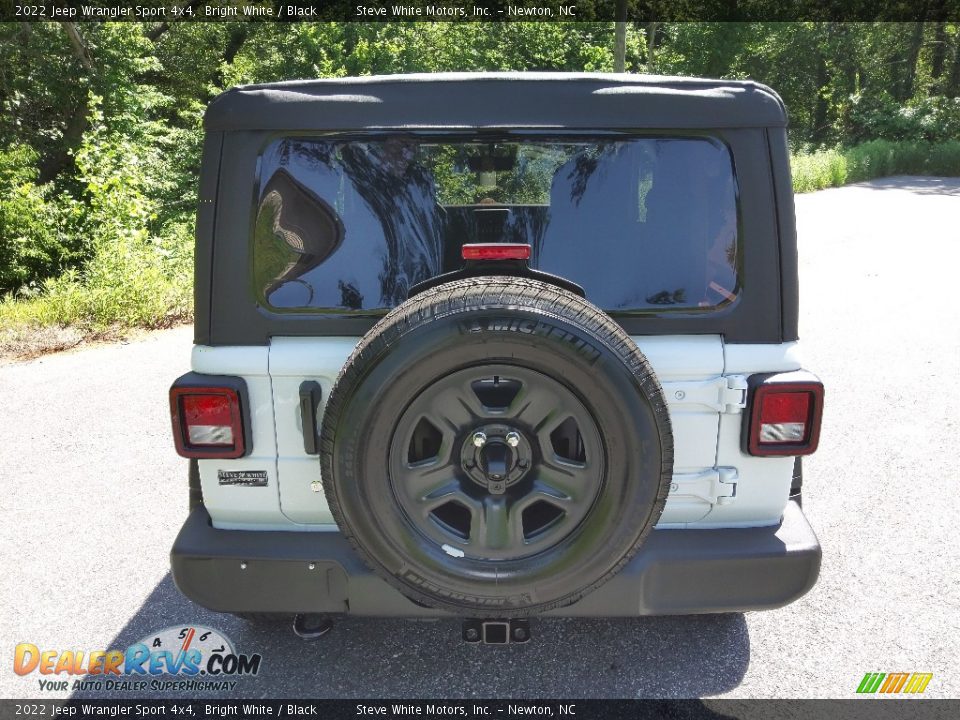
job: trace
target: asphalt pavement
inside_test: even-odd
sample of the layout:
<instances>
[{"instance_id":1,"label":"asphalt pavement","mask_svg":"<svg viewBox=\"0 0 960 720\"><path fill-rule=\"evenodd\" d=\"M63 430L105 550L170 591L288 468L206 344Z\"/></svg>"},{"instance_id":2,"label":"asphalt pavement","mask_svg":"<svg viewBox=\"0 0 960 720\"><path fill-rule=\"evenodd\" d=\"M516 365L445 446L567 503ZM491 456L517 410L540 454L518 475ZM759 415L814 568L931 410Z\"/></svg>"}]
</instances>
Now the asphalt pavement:
<instances>
[{"instance_id":1,"label":"asphalt pavement","mask_svg":"<svg viewBox=\"0 0 960 720\"><path fill-rule=\"evenodd\" d=\"M22 677L11 672L14 646L25 641L47 650L122 648L163 627L200 624L218 629L242 652L263 654L262 672L223 697L799 697L850 698L866 672L931 672L927 697L960 697L960 474L957 463L960 416L960 179L900 177L797 197L801 279L801 336L805 365L826 384L826 408L819 452L805 461L804 508L824 547L821 580L807 596L782 610L711 616L597 620L539 619L529 645L500 648L464 645L457 621L418 622L344 618L319 642L302 642L285 626L257 627L195 607L175 590L168 571L168 551L187 511L186 462L173 452L166 398L169 383L188 368L192 334L190 327L154 333L132 343L92 347L0 367L0 552L5 579L0 584L0 694L2 698L104 696L110 693L40 690L37 673Z\"/></svg>"}]
</instances>

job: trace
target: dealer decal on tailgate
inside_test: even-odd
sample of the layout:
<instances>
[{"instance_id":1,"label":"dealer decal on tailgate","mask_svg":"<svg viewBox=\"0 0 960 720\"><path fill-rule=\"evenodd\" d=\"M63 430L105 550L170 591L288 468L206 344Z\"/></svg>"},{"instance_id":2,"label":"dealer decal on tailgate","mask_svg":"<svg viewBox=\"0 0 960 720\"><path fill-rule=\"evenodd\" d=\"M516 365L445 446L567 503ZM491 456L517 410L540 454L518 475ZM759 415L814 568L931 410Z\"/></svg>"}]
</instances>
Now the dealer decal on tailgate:
<instances>
[{"instance_id":1,"label":"dealer decal on tailgate","mask_svg":"<svg viewBox=\"0 0 960 720\"><path fill-rule=\"evenodd\" d=\"M219 485L231 485L261 487L268 485L268 480L267 471L225 470L218 470L218 477Z\"/></svg>"}]
</instances>

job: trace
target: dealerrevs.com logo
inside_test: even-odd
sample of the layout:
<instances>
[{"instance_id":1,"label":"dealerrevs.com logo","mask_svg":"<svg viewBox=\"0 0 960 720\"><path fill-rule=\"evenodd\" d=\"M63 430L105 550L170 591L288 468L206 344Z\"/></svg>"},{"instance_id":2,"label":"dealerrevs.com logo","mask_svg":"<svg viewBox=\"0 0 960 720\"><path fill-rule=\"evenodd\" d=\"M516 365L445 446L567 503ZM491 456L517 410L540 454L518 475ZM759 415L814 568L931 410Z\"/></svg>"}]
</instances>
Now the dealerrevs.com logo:
<instances>
[{"instance_id":1,"label":"dealerrevs.com logo","mask_svg":"<svg viewBox=\"0 0 960 720\"><path fill-rule=\"evenodd\" d=\"M257 675L261 665L262 655L237 653L232 642L217 630L201 626L175 626L150 634L123 650L60 650L42 649L31 643L21 643L16 646L14 656L14 673L23 676L38 673L39 689L49 691L82 690L138 691L153 690L170 691L233 690L238 682L233 678Z\"/></svg>"}]
</instances>

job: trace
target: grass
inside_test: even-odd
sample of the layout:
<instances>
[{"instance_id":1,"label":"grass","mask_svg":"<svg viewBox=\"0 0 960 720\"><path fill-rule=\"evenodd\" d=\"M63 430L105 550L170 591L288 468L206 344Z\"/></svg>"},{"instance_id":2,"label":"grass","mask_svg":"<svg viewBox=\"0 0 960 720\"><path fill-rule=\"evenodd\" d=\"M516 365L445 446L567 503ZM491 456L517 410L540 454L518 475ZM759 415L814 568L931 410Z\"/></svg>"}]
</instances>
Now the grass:
<instances>
[{"instance_id":1,"label":"grass","mask_svg":"<svg viewBox=\"0 0 960 720\"><path fill-rule=\"evenodd\" d=\"M26 359L46 353L69 348L85 341L119 339L135 328L156 329L170 327L192 319L192 239L184 227L183 232L161 245L136 236L96 248L93 257L81 271L73 270L46 282L29 295L7 296L0 300L0 360Z\"/></svg>"},{"instance_id":2,"label":"grass","mask_svg":"<svg viewBox=\"0 0 960 720\"><path fill-rule=\"evenodd\" d=\"M794 192L803 193L893 175L960 176L960 141L937 143L875 140L847 149L834 149L794 155L791 159Z\"/></svg>"}]
</instances>

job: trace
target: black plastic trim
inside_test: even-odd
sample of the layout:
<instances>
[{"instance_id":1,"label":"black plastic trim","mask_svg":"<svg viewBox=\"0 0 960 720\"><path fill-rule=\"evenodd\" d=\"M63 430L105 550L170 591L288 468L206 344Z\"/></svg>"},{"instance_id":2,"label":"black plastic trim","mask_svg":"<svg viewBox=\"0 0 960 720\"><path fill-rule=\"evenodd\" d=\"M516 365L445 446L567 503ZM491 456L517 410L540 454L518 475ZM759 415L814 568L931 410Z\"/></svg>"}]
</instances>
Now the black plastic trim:
<instances>
[{"instance_id":1,"label":"black plastic trim","mask_svg":"<svg viewBox=\"0 0 960 720\"><path fill-rule=\"evenodd\" d=\"M639 553L613 579L573 605L546 613L553 616L594 617L715 613L779 608L797 599L811 589L819 575L822 548L798 504L788 502L780 525L760 528L705 530L654 530ZM207 509L198 506L188 517L171 550L172 575L178 588L193 602L220 612L345 613L370 616L437 617L450 614L412 602L366 567L340 532L262 532L213 529Z\"/></svg>"},{"instance_id":2,"label":"black plastic trim","mask_svg":"<svg viewBox=\"0 0 960 720\"><path fill-rule=\"evenodd\" d=\"M795 460L791 484L791 488L790 493L791 497L798 495L802 492L803 476L802 457L797 456Z\"/></svg>"},{"instance_id":3,"label":"black plastic trim","mask_svg":"<svg viewBox=\"0 0 960 720\"><path fill-rule=\"evenodd\" d=\"M777 215L777 231L779 243L780 294L781 312L781 334L784 342L794 341L798 340L799 308L799 279L797 238L795 220L795 205L786 129L767 129L767 136L772 168L772 177Z\"/></svg>"},{"instance_id":4,"label":"black plastic trim","mask_svg":"<svg viewBox=\"0 0 960 720\"><path fill-rule=\"evenodd\" d=\"M189 459L188 476L189 502L189 510L192 511L203 504L203 498L198 463L197 459Z\"/></svg>"},{"instance_id":5,"label":"black plastic trim","mask_svg":"<svg viewBox=\"0 0 960 720\"><path fill-rule=\"evenodd\" d=\"M246 383L243 377L219 375L212 375L188 372L175 380L170 388L213 387L227 388L236 391L240 402L240 408L244 439L244 448L242 458L250 455L253 449L249 396Z\"/></svg>"},{"instance_id":6,"label":"black plastic trim","mask_svg":"<svg viewBox=\"0 0 960 720\"><path fill-rule=\"evenodd\" d=\"M798 456L795 460L789 497L791 501L796 502L798 506L803 507L802 496L803 474L802 457Z\"/></svg>"},{"instance_id":7,"label":"black plastic trim","mask_svg":"<svg viewBox=\"0 0 960 720\"><path fill-rule=\"evenodd\" d=\"M211 298L213 271L213 253L216 230L217 195L220 178L221 157L224 133L220 132L207 132L202 151L200 179L199 183L197 219L195 233L194 288L194 343L199 344L211 344Z\"/></svg>"},{"instance_id":8,"label":"black plastic trim","mask_svg":"<svg viewBox=\"0 0 960 720\"><path fill-rule=\"evenodd\" d=\"M317 418L317 414L322 397L322 389L319 383L315 381L304 381L299 388L299 397L304 449L305 453L309 455L317 455L319 446L319 432Z\"/></svg>"}]
</instances>

